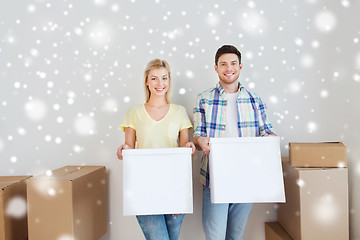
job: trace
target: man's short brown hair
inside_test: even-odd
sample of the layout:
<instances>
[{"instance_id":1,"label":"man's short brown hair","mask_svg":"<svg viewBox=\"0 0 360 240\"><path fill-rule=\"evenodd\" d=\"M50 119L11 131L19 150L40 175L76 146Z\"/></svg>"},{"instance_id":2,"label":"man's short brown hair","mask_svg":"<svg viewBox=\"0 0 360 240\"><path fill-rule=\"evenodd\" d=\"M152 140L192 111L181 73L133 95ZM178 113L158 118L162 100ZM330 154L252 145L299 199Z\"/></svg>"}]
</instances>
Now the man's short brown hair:
<instances>
[{"instance_id":1,"label":"man's short brown hair","mask_svg":"<svg viewBox=\"0 0 360 240\"><path fill-rule=\"evenodd\" d=\"M237 48L231 45L224 45L218 49L215 56L215 64L216 66L221 55L225 54L232 53L237 55L239 60L239 63L241 63L241 54Z\"/></svg>"}]
</instances>

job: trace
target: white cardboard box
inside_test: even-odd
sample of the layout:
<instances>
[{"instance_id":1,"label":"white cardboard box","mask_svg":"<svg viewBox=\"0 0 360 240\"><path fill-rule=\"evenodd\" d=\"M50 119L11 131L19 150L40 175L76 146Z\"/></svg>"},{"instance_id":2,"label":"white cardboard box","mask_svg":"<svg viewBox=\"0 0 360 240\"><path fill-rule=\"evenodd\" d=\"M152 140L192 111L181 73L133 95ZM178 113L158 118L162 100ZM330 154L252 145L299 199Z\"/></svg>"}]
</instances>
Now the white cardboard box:
<instances>
[{"instance_id":1,"label":"white cardboard box","mask_svg":"<svg viewBox=\"0 0 360 240\"><path fill-rule=\"evenodd\" d=\"M211 138L210 143L210 161L209 165L210 173L210 177L211 197L212 203L255 203L278 202L285 202L284 187L281 160L280 145L280 141L279 137L242 137L240 138Z\"/></svg>"},{"instance_id":2,"label":"white cardboard box","mask_svg":"<svg viewBox=\"0 0 360 240\"><path fill-rule=\"evenodd\" d=\"M153 149L132 149L123 151L124 160L123 161L123 216L138 215L171 214L189 213L193 213L192 173L191 148L155 148Z\"/></svg>"}]
</instances>

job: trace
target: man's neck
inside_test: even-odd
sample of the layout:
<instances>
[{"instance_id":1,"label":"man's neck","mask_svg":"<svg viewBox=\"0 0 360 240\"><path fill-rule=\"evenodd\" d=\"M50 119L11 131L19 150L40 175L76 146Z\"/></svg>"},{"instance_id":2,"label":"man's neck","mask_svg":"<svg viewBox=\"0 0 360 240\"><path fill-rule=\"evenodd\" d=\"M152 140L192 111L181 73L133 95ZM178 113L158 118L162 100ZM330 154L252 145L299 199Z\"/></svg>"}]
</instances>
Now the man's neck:
<instances>
[{"instance_id":1,"label":"man's neck","mask_svg":"<svg viewBox=\"0 0 360 240\"><path fill-rule=\"evenodd\" d=\"M238 91L239 87L239 83L240 82L236 81L230 84L227 84L220 81L219 83L223 88L225 91L225 93L234 93Z\"/></svg>"}]
</instances>

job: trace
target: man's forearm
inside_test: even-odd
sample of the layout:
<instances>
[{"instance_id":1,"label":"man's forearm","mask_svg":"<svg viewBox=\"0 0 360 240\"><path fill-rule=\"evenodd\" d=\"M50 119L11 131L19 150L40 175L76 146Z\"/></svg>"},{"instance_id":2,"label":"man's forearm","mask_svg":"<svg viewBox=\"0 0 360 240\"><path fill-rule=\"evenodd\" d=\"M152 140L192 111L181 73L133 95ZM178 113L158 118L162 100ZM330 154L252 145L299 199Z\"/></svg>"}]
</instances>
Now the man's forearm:
<instances>
[{"instance_id":1,"label":"man's forearm","mask_svg":"<svg viewBox=\"0 0 360 240\"><path fill-rule=\"evenodd\" d=\"M195 145L198 150L202 150L199 144L198 139L202 136L194 136L193 141Z\"/></svg>"}]
</instances>

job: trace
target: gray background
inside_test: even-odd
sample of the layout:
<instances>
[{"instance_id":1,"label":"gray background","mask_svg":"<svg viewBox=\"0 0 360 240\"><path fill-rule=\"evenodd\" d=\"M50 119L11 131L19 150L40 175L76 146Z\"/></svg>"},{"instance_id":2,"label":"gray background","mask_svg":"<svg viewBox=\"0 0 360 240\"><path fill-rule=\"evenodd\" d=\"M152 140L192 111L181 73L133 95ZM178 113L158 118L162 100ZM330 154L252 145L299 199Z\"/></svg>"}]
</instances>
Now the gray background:
<instances>
[{"instance_id":1,"label":"gray background","mask_svg":"<svg viewBox=\"0 0 360 240\"><path fill-rule=\"evenodd\" d=\"M122 217L122 164L115 156L116 149L124 140L124 134L117 128L127 108L135 104L144 102L142 75L147 62L155 58L165 59L170 63L173 77L173 102L185 106L191 117L196 94L217 83L217 76L213 69L215 52L222 44L232 44L238 47L243 55L243 68L239 79L242 84L260 95L267 104L270 118L275 130L281 136L282 156L288 156L287 144L291 141L343 141L347 147L349 174L351 240L360 239L360 198L359 106L360 72L360 4L358 0L326 1L322 0L290 1L204 1L133 0L125 1L100 0L92 1L49 1L41 0L23 1L14 0L0 2L0 175L37 174L66 165L80 165L85 164L106 165L109 175L109 231L103 239L142 239L142 234L134 217ZM201 187L198 180L200 160L198 153L193 160L194 192L194 214L185 217L181 235L181 239L204 239L201 227ZM258 204L253 208L244 239L264 239L264 221L276 220L276 204Z\"/></svg>"}]
</instances>

